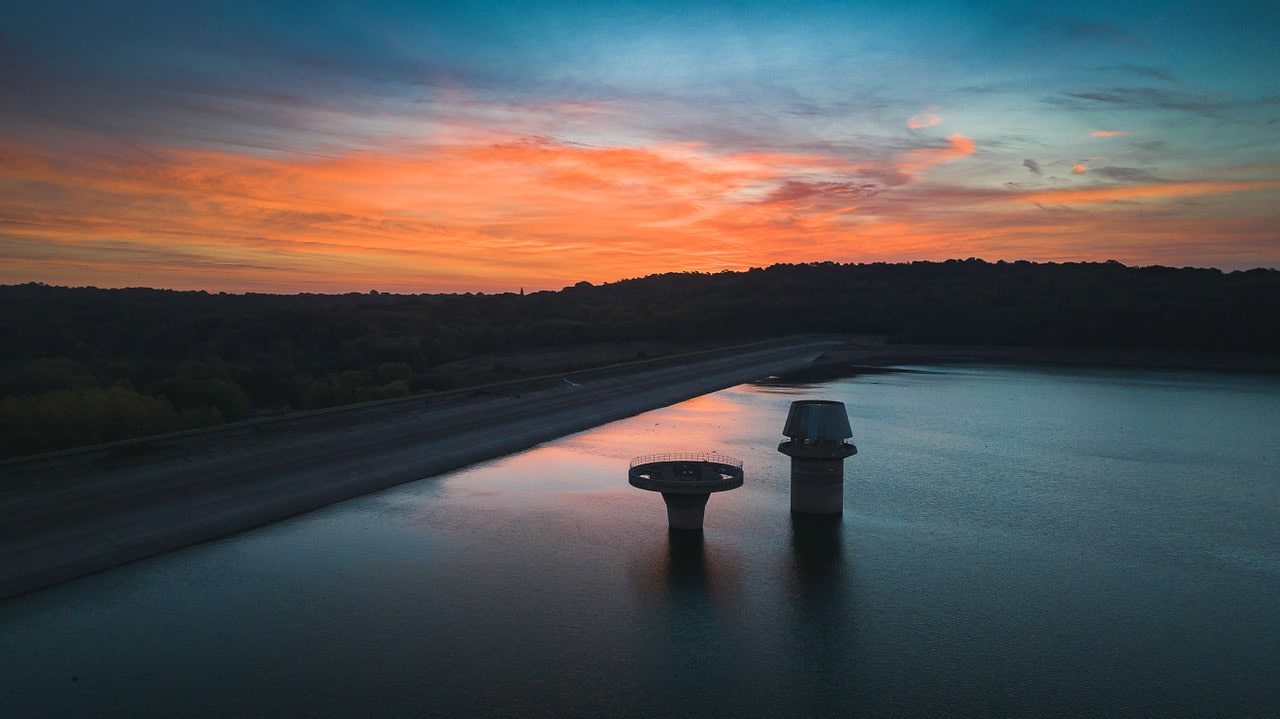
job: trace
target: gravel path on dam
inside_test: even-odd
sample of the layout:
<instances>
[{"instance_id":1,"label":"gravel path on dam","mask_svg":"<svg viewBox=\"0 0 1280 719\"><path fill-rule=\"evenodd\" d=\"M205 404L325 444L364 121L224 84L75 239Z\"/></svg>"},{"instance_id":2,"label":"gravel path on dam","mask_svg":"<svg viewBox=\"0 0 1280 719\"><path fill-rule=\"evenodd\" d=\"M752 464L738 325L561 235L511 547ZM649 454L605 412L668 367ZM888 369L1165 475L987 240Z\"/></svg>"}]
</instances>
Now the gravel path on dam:
<instances>
[{"instance_id":1,"label":"gravel path on dam","mask_svg":"<svg viewBox=\"0 0 1280 719\"><path fill-rule=\"evenodd\" d=\"M748 381L805 367L837 342L829 340L805 340L766 344L568 375L492 388L276 418L0 463L0 600L164 552L244 531L360 495L445 472L592 427Z\"/></svg>"}]
</instances>

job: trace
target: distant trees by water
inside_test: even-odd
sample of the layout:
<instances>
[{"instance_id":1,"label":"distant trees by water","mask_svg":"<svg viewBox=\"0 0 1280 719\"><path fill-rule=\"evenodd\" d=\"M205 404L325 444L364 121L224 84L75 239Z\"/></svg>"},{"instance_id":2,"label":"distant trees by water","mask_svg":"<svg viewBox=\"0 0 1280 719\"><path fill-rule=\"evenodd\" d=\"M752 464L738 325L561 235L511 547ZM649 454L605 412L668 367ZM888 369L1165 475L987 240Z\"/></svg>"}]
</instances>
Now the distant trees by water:
<instances>
[{"instance_id":1,"label":"distant trees by water","mask_svg":"<svg viewBox=\"0 0 1280 719\"><path fill-rule=\"evenodd\" d=\"M514 376L521 370L485 356L617 343L662 343L666 346L741 341L806 332L885 335L890 342L1104 348L1185 349L1280 354L1280 272L1269 270L1225 273L1212 269L1136 268L1114 263L990 263L973 260L900 264L786 264L740 272L663 274L595 286L583 282L557 292L445 295L236 295L139 289L60 288L36 284L0 287L0 458L237 420L265 410L309 409L401 396ZM444 369L469 360L479 369L460 375Z\"/></svg>"}]
</instances>

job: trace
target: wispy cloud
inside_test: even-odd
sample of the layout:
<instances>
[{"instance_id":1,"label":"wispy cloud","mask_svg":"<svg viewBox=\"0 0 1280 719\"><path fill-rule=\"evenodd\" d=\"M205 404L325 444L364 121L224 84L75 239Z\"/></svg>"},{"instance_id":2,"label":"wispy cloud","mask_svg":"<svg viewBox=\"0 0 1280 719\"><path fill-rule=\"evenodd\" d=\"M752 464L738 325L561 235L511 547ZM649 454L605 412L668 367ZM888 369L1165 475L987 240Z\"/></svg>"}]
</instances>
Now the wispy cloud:
<instances>
[{"instance_id":1,"label":"wispy cloud","mask_svg":"<svg viewBox=\"0 0 1280 719\"><path fill-rule=\"evenodd\" d=\"M1165 182L1151 170L1147 168L1112 166L1103 166L1090 169L1090 173L1113 181L1135 184L1139 183L1146 184L1157 184Z\"/></svg>"},{"instance_id":2,"label":"wispy cloud","mask_svg":"<svg viewBox=\"0 0 1280 719\"><path fill-rule=\"evenodd\" d=\"M907 126L911 129L921 129L936 126L942 122L942 118L939 112L941 108L937 106L932 106L924 112L910 118Z\"/></svg>"},{"instance_id":3,"label":"wispy cloud","mask_svg":"<svg viewBox=\"0 0 1280 719\"><path fill-rule=\"evenodd\" d=\"M1199 197L1220 194L1251 192L1273 189L1280 186L1278 182L1179 182L1123 186L1116 186L1047 190L1025 193L1019 199L1040 204L1127 202L1139 200L1184 197Z\"/></svg>"},{"instance_id":4,"label":"wispy cloud","mask_svg":"<svg viewBox=\"0 0 1280 719\"><path fill-rule=\"evenodd\" d=\"M1156 67L1131 64L1120 65L1108 66L1099 69L1104 72L1111 72L1128 76L1140 77L1149 80L1154 80L1173 83L1178 79L1167 69Z\"/></svg>"},{"instance_id":5,"label":"wispy cloud","mask_svg":"<svg viewBox=\"0 0 1280 719\"><path fill-rule=\"evenodd\" d=\"M946 146L932 146L910 150L900 162L896 163L896 170L908 176L913 176L936 165L955 161L973 154L976 149L976 144L973 139L960 133L955 133L946 138Z\"/></svg>"},{"instance_id":6,"label":"wispy cloud","mask_svg":"<svg viewBox=\"0 0 1280 719\"><path fill-rule=\"evenodd\" d=\"M1068 92L1050 100L1051 103L1067 107L1088 108L1108 107L1117 109L1140 110L1150 108L1191 112L1205 112L1231 110L1245 108L1262 108L1280 105L1280 95L1269 95L1249 98L1217 97L1205 94L1183 92L1151 87L1115 87L1099 90Z\"/></svg>"},{"instance_id":7,"label":"wispy cloud","mask_svg":"<svg viewBox=\"0 0 1280 719\"><path fill-rule=\"evenodd\" d=\"M1066 16L1048 17L1041 21L1041 26L1049 33L1067 41L1101 41L1111 43L1136 43L1134 37L1107 23Z\"/></svg>"}]
</instances>

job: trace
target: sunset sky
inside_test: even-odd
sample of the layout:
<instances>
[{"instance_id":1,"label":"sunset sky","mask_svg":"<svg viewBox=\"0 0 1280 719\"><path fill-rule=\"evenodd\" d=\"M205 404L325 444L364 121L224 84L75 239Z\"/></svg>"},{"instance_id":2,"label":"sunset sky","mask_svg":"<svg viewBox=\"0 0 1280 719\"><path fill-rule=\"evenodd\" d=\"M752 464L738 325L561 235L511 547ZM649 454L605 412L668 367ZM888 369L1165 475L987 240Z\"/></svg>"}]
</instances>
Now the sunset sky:
<instances>
[{"instance_id":1,"label":"sunset sky","mask_svg":"<svg viewBox=\"0 0 1280 719\"><path fill-rule=\"evenodd\" d=\"M664 271L742 269L782 262L865 262L960 258L1099 261L1238 269L1280 266L1280 2L915 2L260 2L80 2L5 0L0 15L0 282L274 292L436 292L556 289L583 279L598 283Z\"/></svg>"}]
</instances>

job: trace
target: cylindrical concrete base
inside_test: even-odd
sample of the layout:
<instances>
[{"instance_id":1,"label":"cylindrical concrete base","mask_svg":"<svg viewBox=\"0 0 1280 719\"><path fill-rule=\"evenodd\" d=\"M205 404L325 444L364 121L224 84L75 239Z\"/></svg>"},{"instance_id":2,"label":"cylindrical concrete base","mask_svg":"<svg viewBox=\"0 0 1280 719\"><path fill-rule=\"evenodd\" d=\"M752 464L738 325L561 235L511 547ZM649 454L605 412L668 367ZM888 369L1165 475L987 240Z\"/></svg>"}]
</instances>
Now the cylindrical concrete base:
<instances>
[{"instance_id":1,"label":"cylindrical concrete base","mask_svg":"<svg viewBox=\"0 0 1280 719\"><path fill-rule=\"evenodd\" d=\"M805 458L793 457L791 464L791 511L796 512L814 514L839 514L843 512L843 458L830 459L824 458Z\"/></svg>"},{"instance_id":2,"label":"cylindrical concrete base","mask_svg":"<svg viewBox=\"0 0 1280 719\"><path fill-rule=\"evenodd\" d=\"M791 486L791 511L800 513L813 514L841 514L843 510L843 483L819 485L799 483L793 480Z\"/></svg>"},{"instance_id":3,"label":"cylindrical concrete base","mask_svg":"<svg viewBox=\"0 0 1280 719\"><path fill-rule=\"evenodd\" d=\"M709 493L673 493L663 492L662 496L666 504L669 522L669 528L675 530L701 530L703 526L705 507L709 498Z\"/></svg>"}]
</instances>

